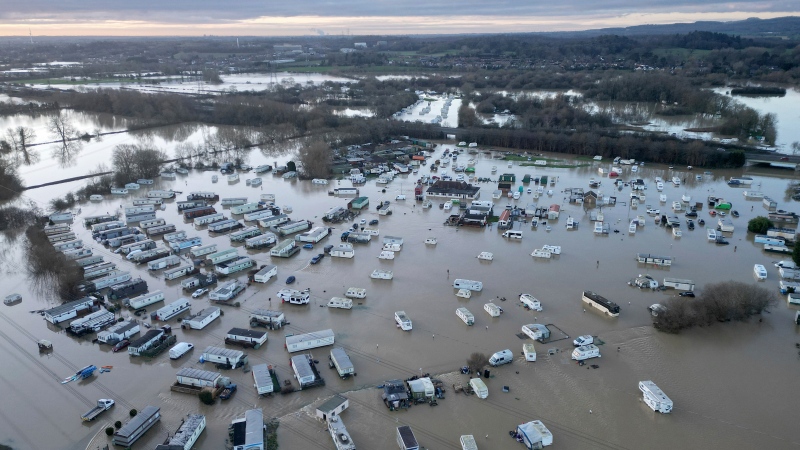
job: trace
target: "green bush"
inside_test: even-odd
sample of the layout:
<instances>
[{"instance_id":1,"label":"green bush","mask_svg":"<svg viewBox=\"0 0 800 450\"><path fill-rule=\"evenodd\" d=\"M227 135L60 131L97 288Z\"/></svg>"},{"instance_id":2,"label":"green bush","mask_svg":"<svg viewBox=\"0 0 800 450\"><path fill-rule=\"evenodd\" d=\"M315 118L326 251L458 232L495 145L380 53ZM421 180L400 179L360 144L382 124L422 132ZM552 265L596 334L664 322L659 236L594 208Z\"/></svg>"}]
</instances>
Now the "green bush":
<instances>
[{"instance_id":1,"label":"green bush","mask_svg":"<svg viewBox=\"0 0 800 450\"><path fill-rule=\"evenodd\" d=\"M204 404L208 405L212 405L216 402L211 391L207 389L202 389L198 394L200 401Z\"/></svg>"},{"instance_id":2,"label":"green bush","mask_svg":"<svg viewBox=\"0 0 800 450\"><path fill-rule=\"evenodd\" d=\"M107 427L105 430L105 434L106 432L107 436L111 436L115 433L115 429L112 427Z\"/></svg>"},{"instance_id":3,"label":"green bush","mask_svg":"<svg viewBox=\"0 0 800 450\"><path fill-rule=\"evenodd\" d=\"M766 217L762 216L758 216L750 220L747 227L748 231L753 233L760 234L766 234L768 230L775 225Z\"/></svg>"},{"instance_id":4,"label":"green bush","mask_svg":"<svg viewBox=\"0 0 800 450\"><path fill-rule=\"evenodd\" d=\"M139 412L135 409L131 409L129 413L130 417L135 417L138 413Z\"/></svg>"},{"instance_id":5,"label":"green bush","mask_svg":"<svg viewBox=\"0 0 800 450\"><path fill-rule=\"evenodd\" d=\"M117 421L114 423L114 427L117 429L120 429L122 427L122 423L121 421Z\"/></svg>"}]
</instances>

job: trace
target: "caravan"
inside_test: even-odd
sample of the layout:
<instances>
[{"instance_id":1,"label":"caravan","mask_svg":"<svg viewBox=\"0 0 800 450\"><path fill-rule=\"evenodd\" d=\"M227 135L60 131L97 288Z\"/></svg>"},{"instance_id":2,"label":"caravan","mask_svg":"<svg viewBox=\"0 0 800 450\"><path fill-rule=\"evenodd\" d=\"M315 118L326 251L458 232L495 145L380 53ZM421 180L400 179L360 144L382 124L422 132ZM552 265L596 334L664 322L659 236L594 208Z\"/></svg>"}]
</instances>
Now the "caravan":
<instances>
[{"instance_id":1,"label":"caravan","mask_svg":"<svg viewBox=\"0 0 800 450\"><path fill-rule=\"evenodd\" d=\"M483 286L482 282L463 279L456 279L453 284L453 288L458 289L467 289L473 291L481 291Z\"/></svg>"},{"instance_id":2,"label":"caravan","mask_svg":"<svg viewBox=\"0 0 800 450\"><path fill-rule=\"evenodd\" d=\"M502 237L512 239L522 239L523 235L522 231L516 230L508 230L502 234Z\"/></svg>"}]
</instances>

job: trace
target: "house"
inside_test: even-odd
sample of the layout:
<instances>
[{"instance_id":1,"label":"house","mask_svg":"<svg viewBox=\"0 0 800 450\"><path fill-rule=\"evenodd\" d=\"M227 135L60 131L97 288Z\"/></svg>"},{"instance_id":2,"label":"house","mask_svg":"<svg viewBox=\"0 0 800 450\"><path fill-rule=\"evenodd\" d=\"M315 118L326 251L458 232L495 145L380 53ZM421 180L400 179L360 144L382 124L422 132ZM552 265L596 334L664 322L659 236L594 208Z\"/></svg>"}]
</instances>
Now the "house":
<instances>
[{"instance_id":1,"label":"house","mask_svg":"<svg viewBox=\"0 0 800 450\"><path fill-rule=\"evenodd\" d=\"M598 200L598 194L591 190L588 190L583 196L583 200L584 204L589 205L596 205Z\"/></svg>"},{"instance_id":2,"label":"house","mask_svg":"<svg viewBox=\"0 0 800 450\"><path fill-rule=\"evenodd\" d=\"M557 220L559 216L560 212L560 206L556 204L551 204L548 210L547 216L548 220Z\"/></svg>"},{"instance_id":3,"label":"house","mask_svg":"<svg viewBox=\"0 0 800 450\"><path fill-rule=\"evenodd\" d=\"M386 381L384 385L384 393L382 394L382 398L386 406L391 410L395 410L399 408L409 408L409 397L403 381L396 379Z\"/></svg>"},{"instance_id":4,"label":"house","mask_svg":"<svg viewBox=\"0 0 800 450\"><path fill-rule=\"evenodd\" d=\"M427 195L431 197L442 197L450 199L454 198L474 200L478 198L479 196L480 187L471 185L465 182L437 180L433 185L428 188Z\"/></svg>"},{"instance_id":5,"label":"house","mask_svg":"<svg viewBox=\"0 0 800 450\"><path fill-rule=\"evenodd\" d=\"M316 408L316 417L327 421L329 417L339 415L349 407L349 399L337 394L326 401Z\"/></svg>"}]
</instances>

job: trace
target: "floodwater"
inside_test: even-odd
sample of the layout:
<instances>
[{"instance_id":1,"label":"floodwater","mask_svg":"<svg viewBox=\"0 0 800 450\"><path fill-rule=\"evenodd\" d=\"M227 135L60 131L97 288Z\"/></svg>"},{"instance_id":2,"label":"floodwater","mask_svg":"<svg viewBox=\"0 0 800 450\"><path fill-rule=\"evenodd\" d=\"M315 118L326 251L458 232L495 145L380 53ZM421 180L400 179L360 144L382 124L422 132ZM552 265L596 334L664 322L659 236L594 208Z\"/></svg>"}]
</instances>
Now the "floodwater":
<instances>
[{"instance_id":1,"label":"floodwater","mask_svg":"<svg viewBox=\"0 0 800 450\"><path fill-rule=\"evenodd\" d=\"M420 121L424 123L431 123L438 116L442 117L440 125L444 127L458 127L458 112L461 106L462 99L458 98L454 98L449 106L446 110L448 114L446 118L442 115L442 111L446 103L446 97L442 96L435 96L431 97L426 95L424 98L430 98L434 101L423 101L408 108L406 112L397 117L397 120L412 122ZM430 111L423 113L425 107L430 107Z\"/></svg>"},{"instance_id":2,"label":"floodwater","mask_svg":"<svg viewBox=\"0 0 800 450\"><path fill-rule=\"evenodd\" d=\"M796 89L788 88L784 97L752 96L732 96L733 99L754 109L760 113L771 113L775 115L777 119L777 136L776 145L782 153L792 153L791 144L795 142L800 142L800 129L798 129L797 124L800 119L800 112L797 107L800 102L800 92ZM713 90L719 94L728 95L730 89L722 88Z\"/></svg>"},{"instance_id":3,"label":"floodwater","mask_svg":"<svg viewBox=\"0 0 800 450\"><path fill-rule=\"evenodd\" d=\"M493 164L503 173L557 176L554 196L538 198L539 205L562 204L562 213L551 232L518 224L525 237L518 241L504 240L497 229L450 228L441 225L449 213L437 207L424 211L413 200L393 201L400 193L412 197L415 176L398 177L383 191L371 181L359 189L372 203L359 219L379 219L380 236L367 245L357 245L354 260L325 257L319 265L307 263L325 244L334 243L347 224L337 224L332 236L289 259L271 259L267 251L248 252L259 264L276 263L279 275L265 285L253 284L239 298L241 308L223 306L224 316L203 330L180 330L175 320L170 322L180 341L194 342L196 350L179 360L135 358L60 332L31 311L56 305L29 287L19 246L5 241L2 254L5 290L23 294L22 304L0 307L0 349L4 362L0 378L6 390L0 412L0 442L21 449L93 449L109 442L102 430L115 420L126 420L129 408L161 407L163 421L143 437L136 448L151 448L175 430L185 414L198 412L207 415L208 427L195 449L218 449L224 445L229 422L254 406L282 421L278 432L281 448L334 448L324 426L307 413L315 402L336 393L346 393L351 407L341 416L359 449L393 449L395 426L410 424L424 448L457 449L460 434L475 434L481 449L522 449L507 433L520 423L540 418L554 434L554 448L662 449L681 448L795 448L800 444L792 411L800 384L797 374L799 332L792 322L794 313L782 298L762 321L720 324L671 336L654 331L646 307L674 295L674 291L650 292L629 287L626 282L639 274L693 279L701 293L707 283L736 280L753 283L753 263L769 267L769 279L758 284L777 292L778 274L769 262L782 258L762 251L745 232L747 219L765 213L760 202L745 201L741 189L729 188L723 181L743 171L671 171L664 166L646 165L635 176L626 171L622 178L644 177L650 185L645 202L663 210L686 192L699 202L712 195L729 199L742 216L733 220L736 227L728 247L708 242L702 226L677 239L650 220L631 237L626 233L628 220L646 211L627 207L628 188L618 193L607 179L601 188L607 195L616 192L620 203L602 210L619 234L594 236L587 210L564 202L564 188L587 186L601 163L575 169L512 166L483 153L458 159L478 158L475 175L489 177ZM285 334L333 328L337 344L349 352L358 375L343 381L325 367L329 348L312 349L327 385L296 393L258 399L252 387L252 375L238 370L224 372L241 387L231 400L204 407L196 397L168 390L182 366L216 370L197 362L203 347L223 344L224 334L232 327L247 327L249 310L266 307L284 311L291 325L270 333L268 345L248 352L251 364L267 363L276 367L280 380L293 379L282 343ZM350 199L328 196L327 191L350 181L322 186L265 175L263 188L244 185L255 174L242 174L239 183L211 183L212 172L193 171L173 181L159 180L153 188L180 190L179 200L191 191L212 190L222 197L246 196L255 201L262 193L275 193L277 204L293 206L292 217L318 222L327 209L345 204ZM487 400L455 394L450 385L468 381L465 375L453 374L473 352L492 353L506 348L521 354L520 326L535 322L555 325L571 338L537 345L538 361L526 364L519 355L512 364L492 369ZM444 374L448 397L436 407L416 406L407 411L391 412L381 404L379 385L386 380L427 373ZM94 243L94 251L148 281L150 290L162 289L170 302L183 294L178 283L136 266ZM752 171L756 188L777 199L782 209L795 210L785 191L794 171ZM603 341L597 370L574 364L569 357L572 337L591 333ZM672 415L656 415L642 401L637 382L653 379L676 404ZM591 289L621 304L621 316L612 319L582 308L581 290ZM83 217L114 211L141 192L84 205L74 227L85 241L91 241L81 222ZM306 306L278 304L275 295L289 275L297 276L296 288L311 288L312 302ZM207 242L229 247L229 240L183 222L171 200L159 216ZM324 308L330 296L340 296L350 287L366 287L368 295L349 311ZM82 424L79 418L98 398L115 398L116 407L91 424ZM87 364L114 365L113 371L63 386L60 381ZM393 261L379 260L381 236L402 236L406 243ZM454 278L481 280L485 288L467 301L454 296ZM670 269L645 268L633 259L639 251L674 257ZM670 178L676 174L687 181L679 188L667 186L668 203L659 205L654 177ZM530 252L546 244L563 246L563 254L551 260L532 259ZM525 311L516 298L527 291L542 301L543 312ZM415 325L409 333L395 327L393 314L404 309ZM476 324L468 328L454 313L462 305L475 315ZM380 200L392 200L394 215L378 217L374 208ZM482 306L492 300L506 311L498 319L487 316ZM376 268L393 270L394 280L372 280L368 275ZM496 211L510 202L522 206L536 202L529 193L517 201L496 199ZM49 338L55 347L51 355L38 354L36 340ZM249 164L272 163L272 159L253 151ZM580 221L580 229L568 232L564 225L569 215ZM192 300L193 313L209 305L206 297ZM494 252L494 261L480 261L475 256L484 251ZM488 200L494 186L481 184L481 199ZM425 246L426 237L437 237L438 246ZM705 206L699 215L712 224Z\"/></svg>"}]
</instances>

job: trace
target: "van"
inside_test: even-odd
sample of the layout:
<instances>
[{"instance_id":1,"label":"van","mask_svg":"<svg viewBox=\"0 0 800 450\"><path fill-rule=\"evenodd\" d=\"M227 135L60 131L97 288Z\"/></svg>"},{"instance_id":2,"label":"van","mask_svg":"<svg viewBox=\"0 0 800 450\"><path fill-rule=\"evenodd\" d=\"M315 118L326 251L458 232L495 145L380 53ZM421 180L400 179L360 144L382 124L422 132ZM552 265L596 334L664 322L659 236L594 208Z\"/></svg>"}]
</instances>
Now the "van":
<instances>
[{"instance_id":1,"label":"van","mask_svg":"<svg viewBox=\"0 0 800 450\"><path fill-rule=\"evenodd\" d=\"M522 231L516 230L508 230L502 234L502 237L512 239L522 239L523 236Z\"/></svg>"},{"instance_id":2,"label":"van","mask_svg":"<svg viewBox=\"0 0 800 450\"><path fill-rule=\"evenodd\" d=\"M172 347L169 351L169 355L170 359L174 360L178 359L188 352L194 348L193 344L185 342L181 342Z\"/></svg>"},{"instance_id":3,"label":"van","mask_svg":"<svg viewBox=\"0 0 800 450\"><path fill-rule=\"evenodd\" d=\"M584 335L577 337L573 342L574 347L579 347L590 344L593 344L593 336L589 335Z\"/></svg>"},{"instance_id":4,"label":"van","mask_svg":"<svg viewBox=\"0 0 800 450\"><path fill-rule=\"evenodd\" d=\"M506 364L511 363L513 359L513 354L510 349L506 349L495 353L490 357L489 362L491 366L495 367Z\"/></svg>"},{"instance_id":5,"label":"van","mask_svg":"<svg viewBox=\"0 0 800 450\"><path fill-rule=\"evenodd\" d=\"M142 252L142 250L138 249L136 250L130 251L126 257L127 260L133 260L136 255Z\"/></svg>"},{"instance_id":6,"label":"van","mask_svg":"<svg viewBox=\"0 0 800 450\"><path fill-rule=\"evenodd\" d=\"M571 355L571 359L575 360L580 361L601 356L599 349L596 345L592 344L588 344L580 347L575 348Z\"/></svg>"}]
</instances>

